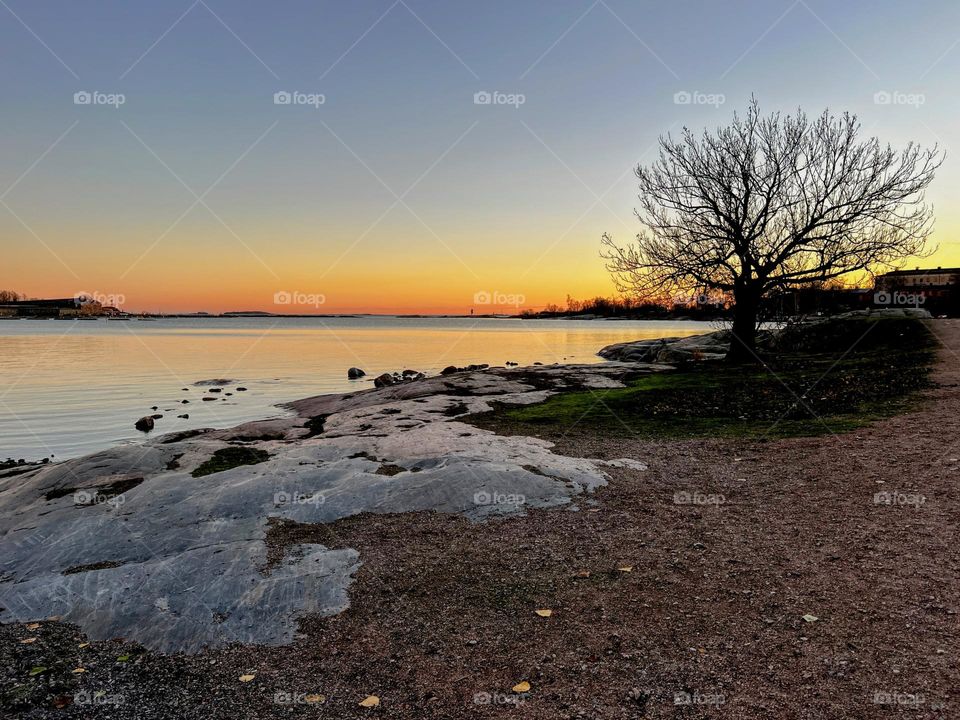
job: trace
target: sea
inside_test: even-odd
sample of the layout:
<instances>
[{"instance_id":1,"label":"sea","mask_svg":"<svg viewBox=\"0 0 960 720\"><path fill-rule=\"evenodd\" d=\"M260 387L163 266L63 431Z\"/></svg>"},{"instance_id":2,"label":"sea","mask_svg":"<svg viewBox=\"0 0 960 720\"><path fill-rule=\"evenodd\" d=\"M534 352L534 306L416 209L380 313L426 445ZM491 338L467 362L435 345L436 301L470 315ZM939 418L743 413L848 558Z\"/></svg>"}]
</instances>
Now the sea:
<instances>
[{"instance_id":1,"label":"sea","mask_svg":"<svg viewBox=\"0 0 960 720\"><path fill-rule=\"evenodd\" d=\"M356 316L348 317L229 317L110 320L0 319L0 459L63 460L125 443L142 442L146 436L133 427L138 418L159 413L152 435L202 427L224 428L251 420L285 415L277 404L319 394L351 391L372 387L374 376L407 368L434 375L446 366L475 364L592 363L604 361L595 353L605 345L638 339L692 335L716 329L712 323L678 320L665 321ZM216 401L203 402L211 380L226 380ZM361 367L368 375L358 381L347 378L349 367Z\"/></svg>"}]
</instances>

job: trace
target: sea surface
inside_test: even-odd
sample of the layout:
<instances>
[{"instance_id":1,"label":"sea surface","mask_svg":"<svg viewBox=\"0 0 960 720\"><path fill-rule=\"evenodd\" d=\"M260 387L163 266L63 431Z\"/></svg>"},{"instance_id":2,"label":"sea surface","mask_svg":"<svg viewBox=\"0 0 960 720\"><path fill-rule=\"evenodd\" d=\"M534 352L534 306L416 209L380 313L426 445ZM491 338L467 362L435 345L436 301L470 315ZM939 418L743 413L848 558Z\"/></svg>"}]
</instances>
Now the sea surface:
<instances>
[{"instance_id":1,"label":"sea surface","mask_svg":"<svg viewBox=\"0 0 960 720\"><path fill-rule=\"evenodd\" d=\"M242 422L286 414L276 404L313 395L369 388L375 375L409 368L433 375L448 365L521 363L602 362L595 352L605 345L634 339L692 335L715 329L710 323L687 321L641 321L406 318L382 317L336 318L174 318L151 320L0 320L0 458L64 459L145 438L133 425L140 416L160 413L153 435L199 427L229 427ZM210 388L196 383L214 379L231 380L215 402L200 401ZM366 379L348 381L347 370L354 365L367 371Z\"/></svg>"}]
</instances>

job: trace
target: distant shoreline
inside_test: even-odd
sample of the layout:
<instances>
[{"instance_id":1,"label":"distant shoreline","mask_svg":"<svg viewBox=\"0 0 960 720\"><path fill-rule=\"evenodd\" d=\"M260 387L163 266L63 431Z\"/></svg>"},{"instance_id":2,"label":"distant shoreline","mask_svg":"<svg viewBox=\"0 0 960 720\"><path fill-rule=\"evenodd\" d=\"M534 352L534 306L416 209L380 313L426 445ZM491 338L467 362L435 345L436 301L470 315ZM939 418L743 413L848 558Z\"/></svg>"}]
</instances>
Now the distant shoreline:
<instances>
[{"instance_id":1,"label":"distant shoreline","mask_svg":"<svg viewBox=\"0 0 960 720\"><path fill-rule=\"evenodd\" d=\"M221 314L207 314L177 313L163 314L140 313L119 317L114 317L105 315L91 316L35 317L24 316L18 317L0 317L0 320L85 320L136 321L142 319L158 320L163 319L190 319L207 320L230 319L261 319L303 318L324 319L343 318L362 319L366 318L417 319L456 319L461 320L484 319L534 321L553 320L613 321L702 321L709 322L725 319L721 316L699 318L683 315L659 317L613 316L581 315L574 314L543 317L535 317L519 315L481 314L387 314L363 313L320 314L225 313Z\"/></svg>"}]
</instances>

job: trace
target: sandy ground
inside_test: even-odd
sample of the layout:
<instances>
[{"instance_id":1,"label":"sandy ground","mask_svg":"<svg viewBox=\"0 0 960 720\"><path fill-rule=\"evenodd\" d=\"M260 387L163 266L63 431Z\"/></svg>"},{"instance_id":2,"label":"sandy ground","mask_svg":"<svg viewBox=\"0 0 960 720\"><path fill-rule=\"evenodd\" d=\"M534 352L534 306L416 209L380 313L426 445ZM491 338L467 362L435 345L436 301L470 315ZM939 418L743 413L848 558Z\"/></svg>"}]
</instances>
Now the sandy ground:
<instances>
[{"instance_id":1,"label":"sandy ground","mask_svg":"<svg viewBox=\"0 0 960 720\"><path fill-rule=\"evenodd\" d=\"M557 451L575 456L642 459L649 470L611 469L613 481L578 511L552 510L477 525L457 516L428 513L355 517L327 526L287 527L272 538L278 549L294 539L357 548L364 562L350 590L351 608L339 616L306 620L296 644L280 648L237 647L189 657L145 654L119 641L76 647L85 641L75 628L51 621L32 631L20 625L0 627L0 670L5 692L33 666L47 666L47 693L36 692L21 717L180 718L345 718L375 714L392 718L827 718L960 718L960 674L958 630L960 559L955 533L960 512L960 321L936 321L932 328L944 343L931 389L920 409L843 436L764 442L722 441L659 442L611 440L578 433L559 441ZM87 703L53 707L79 692ZM367 695L379 696L377 709L358 706ZM512 689L520 682L530 683L527 693Z\"/></svg>"}]
</instances>

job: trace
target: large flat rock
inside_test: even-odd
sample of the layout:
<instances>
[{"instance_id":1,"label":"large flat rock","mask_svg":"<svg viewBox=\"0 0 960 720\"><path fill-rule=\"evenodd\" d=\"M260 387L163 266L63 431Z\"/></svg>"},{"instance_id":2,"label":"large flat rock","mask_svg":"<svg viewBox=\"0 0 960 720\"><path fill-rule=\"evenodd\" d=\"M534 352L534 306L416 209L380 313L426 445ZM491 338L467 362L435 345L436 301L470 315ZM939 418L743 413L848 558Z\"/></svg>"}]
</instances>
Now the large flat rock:
<instances>
[{"instance_id":1,"label":"large flat rock","mask_svg":"<svg viewBox=\"0 0 960 720\"><path fill-rule=\"evenodd\" d=\"M77 624L93 639L125 637L162 652L190 652L231 643L284 644L294 640L298 619L307 614L333 615L348 607L348 588L362 560L356 551L306 543L290 549L278 565L268 566L266 538L272 518L306 523L332 523L355 514L424 511L459 513L475 521L523 512L529 508L575 508L577 499L607 482L602 462L555 455L550 443L534 438L500 436L457 420L468 414L490 410L492 402L518 404L536 403L563 389L620 387L629 377L660 370L665 366L615 362L596 365L563 365L465 372L366 391L310 398L292 403L293 417L250 423L235 428L165 436L0 479L0 622L33 621L56 615ZM195 477L191 473L219 449L251 446L269 453L267 461Z\"/></svg>"}]
</instances>

